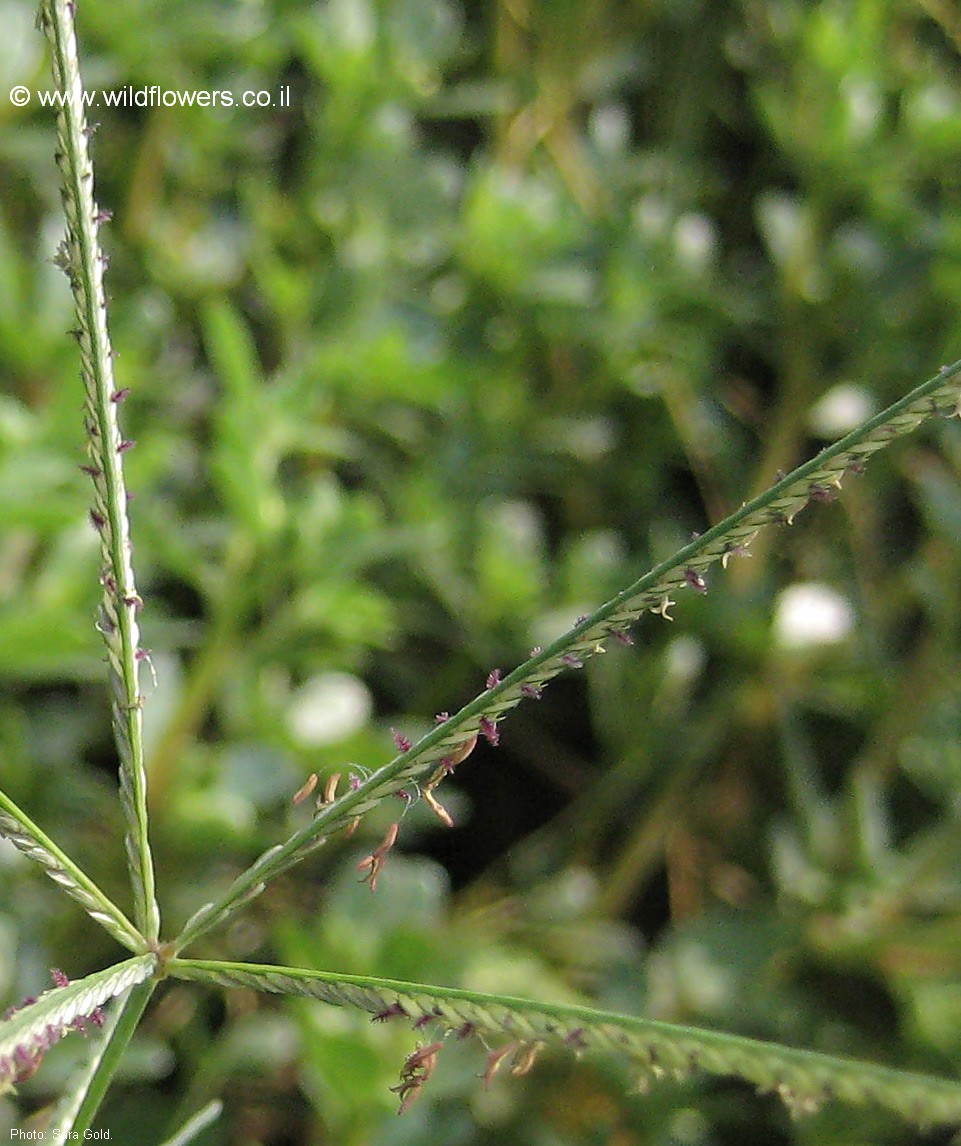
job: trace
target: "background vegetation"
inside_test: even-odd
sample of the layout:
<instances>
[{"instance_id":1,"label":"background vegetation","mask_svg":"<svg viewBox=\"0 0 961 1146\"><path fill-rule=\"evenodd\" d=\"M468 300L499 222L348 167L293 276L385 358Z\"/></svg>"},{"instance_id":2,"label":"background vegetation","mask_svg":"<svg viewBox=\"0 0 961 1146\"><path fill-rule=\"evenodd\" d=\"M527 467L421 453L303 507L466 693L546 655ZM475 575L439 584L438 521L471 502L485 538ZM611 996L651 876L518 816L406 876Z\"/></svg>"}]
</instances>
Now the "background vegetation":
<instances>
[{"instance_id":1,"label":"background vegetation","mask_svg":"<svg viewBox=\"0 0 961 1146\"><path fill-rule=\"evenodd\" d=\"M414 736L624 584L849 426L957 357L961 339L961 23L941 0L501 0L286 0L241 4L84 0L79 15L87 87L291 91L289 108L96 108L98 198L116 217L106 233L118 380L132 391L124 410L142 627L158 677L147 706L153 837L168 932L305 814L289 801L308 773L378 766L393 753L390 728ZM961 431L951 422L885 452L836 504L813 507L675 607L673 625L651 617L636 641L559 680L505 722L497 751L483 743L442 792L458 826L447 831L416 805L373 898L355 871L390 817L330 844L254 902L244 921L190 952L577 1000L952 1075L961 1062L961 628ZM228 1111L203 1143L494 1144L936 1143L948 1138L838 1107L793 1123L778 1102L732 1082L668 1082L641 1096L617 1064L545 1059L530 1076L482 1087L477 1047L451 1045L420 1101L399 1121L391 1091L412 1036L330 1008L233 992L220 999L178 983L159 996L103 1118L118 1141L152 1141L210 1096L222 1095ZM0 121L0 784L123 903L125 878L101 640L93 628L100 564L89 508L68 285L50 261L62 231L50 112L3 101ZM11 850L0 849L0 998L11 1004L47 985L51 965L79 977L116 957L108 937ZM51 87L31 3L0 0L0 90ZM84 1046L68 1039L0 1111L4 1128L48 1101Z\"/></svg>"}]
</instances>

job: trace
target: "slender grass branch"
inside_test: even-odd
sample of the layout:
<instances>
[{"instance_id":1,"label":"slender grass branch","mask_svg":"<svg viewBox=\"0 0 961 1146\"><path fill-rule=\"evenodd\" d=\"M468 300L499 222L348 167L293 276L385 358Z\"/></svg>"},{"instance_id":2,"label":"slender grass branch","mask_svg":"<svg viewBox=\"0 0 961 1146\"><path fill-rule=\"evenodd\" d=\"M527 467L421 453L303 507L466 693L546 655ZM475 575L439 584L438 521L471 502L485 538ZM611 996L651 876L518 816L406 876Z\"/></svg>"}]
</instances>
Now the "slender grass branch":
<instances>
[{"instance_id":1,"label":"slender grass branch","mask_svg":"<svg viewBox=\"0 0 961 1146\"><path fill-rule=\"evenodd\" d=\"M830 1100L879 1105L919 1124L961 1123L961 1083L729 1034L596 1010L585 1006L541 1003L513 997L364 976L342 975L294 968L174 958L165 968L175 978L319 999L334 1005L361 1008L378 1019L410 1022L417 1031L434 1028L444 1035L476 1035L486 1042L505 1039L512 1055L523 1049L531 1055L548 1046L577 1051L606 1051L632 1060L641 1085L666 1075L682 1080L696 1071L743 1078L765 1093L776 1093L794 1113L811 1113ZM496 1064L499 1047L494 1047L487 1062Z\"/></svg>"},{"instance_id":2,"label":"slender grass branch","mask_svg":"<svg viewBox=\"0 0 961 1146\"><path fill-rule=\"evenodd\" d=\"M935 415L958 415L960 361L948 366L777 482L772 487L693 540L583 619L545 648L533 650L530 658L503 678L494 672L485 691L365 780L317 812L316 817L284 842L267 850L235 880L219 900L205 905L189 920L172 946L178 953L264 889L265 885L323 843L329 833L345 826L409 784L425 782L479 732L496 741L497 722L524 698L534 699L563 670L579 668L589 657L603 651L606 638L626 635L628 628L648 611L669 617L672 593L686 589L707 592L702 573L710 566L744 554L758 530L773 524L789 524L810 501L832 500L840 492L843 475L861 472L870 456Z\"/></svg>"},{"instance_id":3,"label":"slender grass branch","mask_svg":"<svg viewBox=\"0 0 961 1146\"><path fill-rule=\"evenodd\" d=\"M106 217L93 200L93 179L74 24L74 4L69 0L43 0L37 19L51 46L53 81L62 98L57 116L58 146L56 157L60 172L67 233L55 260L69 279L75 303L77 326L74 332L80 349L89 462L84 468L92 479L95 500L90 517L101 538L103 594L98 624L105 643L109 667L114 733L119 752L121 800L126 822L126 845L134 892L137 926L150 942L158 940L160 921L147 828L146 776L143 763L141 696L139 690L139 661L141 657L137 616L142 604L134 582L122 456L133 443L122 438L117 410L126 393L115 386L103 278L107 259L99 241L99 227Z\"/></svg>"},{"instance_id":4,"label":"slender grass branch","mask_svg":"<svg viewBox=\"0 0 961 1146\"><path fill-rule=\"evenodd\" d=\"M91 917L100 924L119 942L130 950L142 952L146 945L144 939L123 913L109 898L8 796L0 791L0 833L14 844L20 851L42 867L53 881L81 904Z\"/></svg>"},{"instance_id":5,"label":"slender grass branch","mask_svg":"<svg viewBox=\"0 0 961 1146\"><path fill-rule=\"evenodd\" d=\"M12 1089L21 1076L29 1076L50 1047L72 1030L84 1030L87 1023L101 1021L97 1011L103 1004L151 978L157 967L157 957L151 953L136 956L71 983L57 973L58 985L14 1010L0 1024L0 1094Z\"/></svg>"}]
</instances>

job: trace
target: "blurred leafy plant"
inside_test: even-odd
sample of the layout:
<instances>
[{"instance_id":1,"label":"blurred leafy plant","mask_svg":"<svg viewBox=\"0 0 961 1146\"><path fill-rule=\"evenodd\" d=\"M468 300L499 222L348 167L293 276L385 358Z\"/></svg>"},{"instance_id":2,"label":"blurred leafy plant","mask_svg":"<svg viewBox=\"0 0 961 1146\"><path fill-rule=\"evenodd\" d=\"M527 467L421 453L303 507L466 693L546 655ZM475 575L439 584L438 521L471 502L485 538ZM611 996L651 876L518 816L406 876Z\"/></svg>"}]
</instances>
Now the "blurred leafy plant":
<instances>
[{"instance_id":1,"label":"blurred leafy plant","mask_svg":"<svg viewBox=\"0 0 961 1146\"><path fill-rule=\"evenodd\" d=\"M62 1098L54 1127L56 1136L86 1132L154 983L163 976L320 997L328 1002L362 1007L380 1021L405 1020L438 1036L405 1058L397 1091L403 1113L430 1079L447 1037L477 1037L488 1046L486 1081L506 1060L514 1074L526 1073L546 1045L618 1051L646 1073L684 1076L693 1069L740 1077L780 1096L795 1113L811 1112L827 1099L873 1100L919 1122L957 1121L961 1114L961 1085L746 1039L564 1005L534 1004L509 996L281 967L182 958L180 953L323 844L333 830L354 831L361 818L391 798L421 796L445 824L453 822L432 793L470 754L480 736L497 746L499 720L523 699L538 699L552 678L604 650L606 638L630 642L629 627L648 611L671 621L672 591L708 592L703 573L710 564L744 556L763 525L790 524L809 501L834 501L846 472L862 470L868 457L933 414L959 415L958 362L866 422L662 562L508 674L490 672L485 691L414 744L397 733L401 755L369 776L352 770L346 792L337 773L326 780L311 820L280 845L269 848L216 901L200 906L175 939L162 942L148 833L147 781L143 758L141 662L145 660L136 619L143 603L134 585L122 458L134 444L121 434L116 413L127 393L114 383L99 228L106 217L94 203L72 6L50 0L40 8L40 22L52 46L56 90L65 97L57 124L67 231L56 260L68 276L76 303L90 478L96 495L90 516L102 542L100 628L107 648L129 872L134 890L135 927L106 895L5 796L3 814L7 837L136 955L133 960L73 983L65 980L7 1020L0 1065L11 1086L83 1012L94 1014L107 997L122 997L90 1070ZM258 396L242 342L226 314L212 315L211 334L223 377L234 381L237 424L229 426L229 451L213 459L225 496L241 514L266 499L246 489L276 465L258 437ZM399 833L401 819L394 819L379 846L359 864L373 891ZM309 799L318 780L315 774L294 799ZM254 535L263 520L251 520Z\"/></svg>"},{"instance_id":2,"label":"blurred leafy plant","mask_svg":"<svg viewBox=\"0 0 961 1146\"><path fill-rule=\"evenodd\" d=\"M196 335L225 392L191 434L191 403L205 408L207 380L198 375L180 399L182 425L167 439L137 430L142 449L129 455L139 487L156 480L176 496L143 509L146 559L137 576L168 578L211 620L188 679L151 754L152 829L169 856L174 835L185 852L242 855L263 830L257 816L300 782L256 745L288 692L266 669L282 647L297 676L337 658L348 671L389 642L399 622L389 597L419 609L408 628L428 645L422 663L390 683L429 712L462 688L455 655L438 668L431 647L446 626L463 631L469 668L500 662L500 650L524 647L529 625L519 619L556 599L546 577L549 540L528 505L504 499L518 485L539 495L549 484L527 458L567 473L566 504L550 508L574 526L595 516L577 476L591 459L610 455L611 423L585 416L571 381L588 365L601 386L663 397L666 415L632 442L629 431L611 491L632 491L631 548L653 551L657 569L667 576L671 566L655 559L675 550L699 519L665 525L663 507L676 499L663 474L686 457L716 521L753 480L704 381L722 347L716 322L726 307L756 338L755 353L772 358L770 331L781 330L784 389L769 421L762 421L749 391L729 394L767 445L753 481L761 487L804 447L801 413L829 380L868 370L889 390L905 372L917 371L941 339L952 345L950 241L930 226L907 276L897 267L906 238L920 233L901 203L924 172L903 168L867 178L865 164L900 155L890 117L878 116L853 160L860 101L856 82L866 67L882 93L900 78L878 69L903 69L923 90L937 78L880 48L884 23L858 28L829 6L757 9L760 17L732 47L792 168L759 197L758 226L768 246L783 316L755 312L763 293L751 289L713 295L720 280L710 216L724 192L693 164L698 135L710 133L689 99L682 99L690 57L672 78L664 41L654 40L647 66L664 105L652 110L653 132L664 131L663 170L643 177L635 227L604 211L608 186L630 185L636 156L626 145L618 74L590 75L597 58L569 50L586 16L578 5L552 21L536 6L498 11L498 87L458 93L495 112L501 166L479 167L465 176L463 228L457 244L424 222L449 209L456 177L450 163L412 159L412 125L398 110L407 99L434 100L433 113L453 114L432 92L458 41L443 14L413 37L405 18L380 24L367 5L331 4L293 20L301 51L322 79L324 154L311 165L314 222L343 257L315 266L298 257L300 238L283 225L285 195L261 184L248 192L262 223L251 271L264 309L249 326L235 305L215 296L238 281L234 205L224 201L229 158L262 145L254 133L221 151L209 132L171 159L173 197L155 176L165 140L161 119L145 134L138 176L120 227L141 243L157 277L172 294L200 299ZM783 736L793 823L777 825L774 882L814 915L814 940L830 960L857 965L868 949L904 993L936 1061L946 1044L935 1018L952 987L931 975L918 983L910 967L932 967L947 949L935 928L912 948L919 934L909 911L938 901L950 821L900 851L885 828L893 733L879 732L852 770L851 798L822 790L810 759L818 753L799 714L798 661L785 654L768 667L789 702L770 722ZM367 797L429 779L458 731L558 666L565 655L581 661L601 635L590 627L662 603L654 580L580 631L584 649L546 640L544 657L529 680L514 673L236 882L230 892L222 870L196 872L177 891L197 931L218 921L217 905L257 890L258 877L282 866L339 819L350 822ZM707 927L679 926L652 961L663 1007L732 1026L744 1017L711 1010L710 987L724 973L722 943ZM96 666L84 655L80 580L69 549L53 564L73 593L42 614L43 627L11 633L11 672L16 671L25 631L38 677L53 663L89 681ZM605 551L605 535L570 544L559 601L595 599L598 574L611 591L624 582L624 556ZM163 299L124 291L113 312L121 316L126 372L132 382L146 378ZM191 55L176 51L155 24L148 53L138 32L106 20L98 30L140 79L146 58L174 74ZM618 907L648 863L657 830L656 815L621 854L605 897L608 911ZM926 457L916 475L921 503L950 547L952 501L949 472ZM835 454L840 469L791 477L765 508L788 517L813 487L816 498L831 498L833 478L859 455ZM751 655L752 630L720 590L692 611L695 633L709 636L711 615ZM439 352L439 313L450 313L466 359L463 379L484 379L483 390L464 400ZM518 380L526 361L544 362L544 385L567 411L552 420L526 417L532 406ZM856 680L833 671L813 698L827 719L865 702ZM699 765L699 744L684 747L683 775L659 789L660 821L682 804ZM667 33L699 51L699 61L715 68L695 8L666 17ZM931 788L944 736L918 725L911 772ZM672 570L692 592L721 533L682 548L686 563ZM912 315L905 283L930 273L944 313ZM198 735L216 697L219 717L242 747L218 753ZM936 626L905 674L916 686L946 650ZM593 823L635 787L625 773L597 786ZM924 609L951 616L950 603L939 599L936 548L918 593ZM845 216L890 176L903 176L889 199L871 203L869 229ZM379 751L375 736L324 753L328 779L343 751L374 765ZM91 883L37 836L33 852L71 875L76 894L91 894ZM580 99L595 98L594 156L575 127ZM408 1065L404 1095L409 1100L432 1067L436 1051ZM358 584L356 572L385 559L389 591ZM294 461L315 468L285 497L277 477ZM411 552L428 605L390 561ZM203 174L221 188L186 215L174 208L190 202ZM61 514L74 520L65 467L35 467L66 489ZM685 688L680 667L658 694L663 713ZM759 559L732 570L732 580L759 590ZM340 403L350 394L354 424L312 383L322 375ZM332 466L377 495L346 497ZM198 54L216 54L204 21L192 24ZM609 706L623 721L650 684ZM212 520L198 476L230 512ZM192 645L195 626L171 621L167 636ZM605 5L591 5L590 28L604 43ZM722 687L713 699L713 727L731 711ZM176 342L159 348L167 366L176 366L186 349ZM676 881L675 904L694 903L702 892ZM118 911L99 898L102 916L130 937ZM258 68L279 51L277 35L265 37ZM398 482L410 459L427 454L418 476ZM852 93L850 117L837 113L836 88ZM718 5L709 16L725 31L733 8ZM399 966L424 964L410 951L388 953ZM612 743L638 734L608 719ZM397 522L425 522L414 545ZM409 201L391 192L404 173L413 188ZM589 817L579 816L572 839L589 840ZM726 697L750 711L750 700L728 683ZM609 248L598 245L599 230L623 230ZM122 148L124 130L104 135L103 148ZM637 448L669 465L638 465ZM655 712L651 741L671 726ZM664 531L648 538L637 522L653 521ZM264 385L261 360L281 362ZM919 199L933 224L932 187ZM674 832L679 867L686 825ZM170 507L193 510L184 528ZM936 113L939 102L928 94L918 107ZM301 359L305 330L319 330ZM869 577L878 562L856 554ZM889 495L887 471L871 477ZM892 912L904 932L888 935ZM950 784L935 791L950 806ZM304 947L287 927L288 947Z\"/></svg>"}]
</instances>

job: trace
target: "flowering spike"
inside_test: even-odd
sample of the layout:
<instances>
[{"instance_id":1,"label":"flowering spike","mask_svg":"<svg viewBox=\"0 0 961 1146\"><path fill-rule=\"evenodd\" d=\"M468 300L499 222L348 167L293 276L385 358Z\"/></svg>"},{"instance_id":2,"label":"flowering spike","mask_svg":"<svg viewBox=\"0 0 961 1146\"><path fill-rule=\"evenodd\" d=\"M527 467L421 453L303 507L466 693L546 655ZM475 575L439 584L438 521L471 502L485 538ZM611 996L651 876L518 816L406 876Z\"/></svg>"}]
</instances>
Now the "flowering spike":
<instances>
[{"instance_id":1,"label":"flowering spike","mask_svg":"<svg viewBox=\"0 0 961 1146\"><path fill-rule=\"evenodd\" d=\"M447 756L441 762L444 773L449 773L453 772L454 768L470 755L477 743L477 734L474 734L459 745Z\"/></svg>"},{"instance_id":2,"label":"flowering spike","mask_svg":"<svg viewBox=\"0 0 961 1146\"><path fill-rule=\"evenodd\" d=\"M486 716L481 718L480 725L480 732L494 748L499 744L499 731L495 722Z\"/></svg>"},{"instance_id":3,"label":"flowering spike","mask_svg":"<svg viewBox=\"0 0 961 1146\"><path fill-rule=\"evenodd\" d=\"M324 806L334 802L336 798L336 790L340 780L341 773L333 773L328 777L324 787L321 799Z\"/></svg>"},{"instance_id":4,"label":"flowering spike","mask_svg":"<svg viewBox=\"0 0 961 1146\"><path fill-rule=\"evenodd\" d=\"M533 1067L540 1052L545 1044L539 1041L529 1043L523 1044L515 1051L510 1072L514 1076L526 1075Z\"/></svg>"},{"instance_id":5,"label":"flowering spike","mask_svg":"<svg viewBox=\"0 0 961 1146\"><path fill-rule=\"evenodd\" d=\"M58 247L56 253L50 261L60 270L69 275L71 265L71 258L66 241L62 240Z\"/></svg>"},{"instance_id":6,"label":"flowering spike","mask_svg":"<svg viewBox=\"0 0 961 1146\"><path fill-rule=\"evenodd\" d=\"M383 867L387 855L396 842L400 824L394 821L389 827L382 842L373 852L358 863L357 869L362 871L367 870L367 875L361 879L368 881L372 892L376 891L376 885L379 874Z\"/></svg>"},{"instance_id":7,"label":"flowering spike","mask_svg":"<svg viewBox=\"0 0 961 1146\"><path fill-rule=\"evenodd\" d=\"M750 557L752 556L747 547L756 534L752 534L746 541L738 543L728 543L721 557L722 568L726 569L730 558L735 556L744 557Z\"/></svg>"},{"instance_id":8,"label":"flowering spike","mask_svg":"<svg viewBox=\"0 0 961 1146\"><path fill-rule=\"evenodd\" d=\"M517 1050L520 1045L516 1042L511 1042L499 1048L495 1048L489 1052L483 1077L485 1087L490 1085L503 1060Z\"/></svg>"},{"instance_id":9,"label":"flowering spike","mask_svg":"<svg viewBox=\"0 0 961 1146\"><path fill-rule=\"evenodd\" d=\"M404 1114L417 1098L423 1085L431 1076L436 1066L436 1056L444 1044L438 1041L422 1048L418 1048L407 1057L401 1071L399 1085L391 1088L392 1091L399 1094L401 1101L397 1114Z\"/></svg>"},{"instance_id":10,"label":"flowering spike","mask_svg":"<svg viewBox=\"0 0 961 1146\"><path fill-rule=\"evenodd\" d=\"M659 604L653 607L649 610L652 614L661 616L664 619L671 622L675 619L669 615L669 611L676 603L666 595L662 599Z\"/></svg>"},{"instance_id":11,"label":"flowering spike","mask_svg":"<svg viewBox=\"0 0 961 1146\"><path fill-rule=\"evenodd\" d=\"M309 776L307 780L293 796L291 802L296 805L300 804L309 797L314 790L318 782L318 776L316 772L312 772Z\"/></svg>"},{"instance_id":12,"label":"flowering spike","mask_svg":"<svg viewBox=\"0 0 961 1146\"><path fill-rule=\"evenodd\" d=\"M32 1054L19 1047L14 1051L14 1061L15 1067L13 1081L17 1084L27 1081L37 1072L42 1062L42 1051Z\"/></svg>"},{"instance_id":13,"label":"flowering spike","mask_svg":"<svg viewBox=\"0 0 961 1146\"><path fill-rule=\"evenodd\" d=\"M396 1000L387 1007L373 1015L370 1021L373 1023L378 1022L385 1022L391 1019L399 1017L409 1017L407 1012L403 1006Z\"/></svg>"},{"instance_id":14,"label":"flowering spike","mask_svg":"<svg viewBox=\"0 0 961 1146\"><path fill-rule=\"evenodd\" d=\"M407 737L395 729L391 729L392 736L395 744L399 751L403 753L410 751L413 742Z\"/></svg>"},{"instance_id":15,"label":"flowering spike","mask_svg":"<svg viewBox=\"0 0 961 1146\"><path fill-rule=\"evenodd\" d=\"M684 570L684 577L686 584L699 593L703 594L707 593L707 586L701 574L694 568L689 567Z\"/></svg>"},{"instance_id":16,"label":"flowering spike","mask_svg":"<svg viewBox=\"0 0 961 1146\"><path fill-rule=\"evenodd\" d=\"M454 822L448 811L444 807L433 795L429 788L425 788L422 794L424 800L432 811L442 823L449 828L454 828Z\"/></svg>"},{"instance_id":17,"label":"flowering spike","mask_svg":"<svg viewBox=\"0 0 961 1146\"><path fill-rule=\"evenodd\" d=\"M413 805L420 796L420 788L414 783L415 794L405 788L400 789L393 793L394 798L398 799L406 805L402 815L406 815L407 810Z\"/></svg>"},{"instance_id":18,"label":"flowering spike","mask_svg":"<svg viewBox=\"0 0 961 1146\"><path fill-rule=\"evenodd\" d=\"M50 1048L72 1031L86 1035L88 1023L101 1027L104 1022L104 1012L98 1005L89 1014L78 1014L69 1019L47 1024L27 1035L12 1050L9 1056L0 1056L0 1093L4 1093L33 1076L41 1065L45 1054ZM4 1021L11 1019L20 1011L37 1003L38 999L34 996L28 996L19 1005L8 1008L2 1016ZM50 973L56 989L69 987L71 982L68 976L59 969L53 968Z\"/></svg>"},{"instance_id":19,"label":"flowering spike","mask_svg":"<svg viewBox=\"0 0 961 1146\"><path fill-rule=\"evenodd\" d=\"M829 502L835 500L838 496L839 482L835 489L835 483L822 484L816 483L812 483L809 489L809 496L812 501L821 502Z\"/></svg>"},{"instance_id":20,"label":"flowering spike","mask_svg":"<svg viewBox=\"0 0 961 1146\"><path fill-rule=\"evenodd\" d=\"M156 671L151 658L151 650L138 647L134 653L135 664L146 663L152 678L154 689L158 688L158 679ZM138 697L138 700L143 698Z\"/></svg>"}]
</instances>

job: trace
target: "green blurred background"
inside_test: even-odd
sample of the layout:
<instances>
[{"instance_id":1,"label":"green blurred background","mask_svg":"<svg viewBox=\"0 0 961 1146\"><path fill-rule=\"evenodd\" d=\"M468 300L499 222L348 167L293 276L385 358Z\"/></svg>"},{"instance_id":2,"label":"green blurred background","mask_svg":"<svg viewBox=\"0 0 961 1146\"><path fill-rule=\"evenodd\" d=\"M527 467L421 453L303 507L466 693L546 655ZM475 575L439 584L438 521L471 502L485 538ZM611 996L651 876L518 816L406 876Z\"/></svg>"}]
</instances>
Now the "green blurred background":
<instances>
[{"instance_id":1,"label":"green blurred background","mask_svg":"<svg viewBox=\"0 0 961 1146\"><path fill-rule=\"evenodd\" d=\"M104 231L118 384L132 390L123 412L142 626L158 682L144 673L153 834L167 933L309 813L289 801L308 774L377 767L392 755L391 727L413 738L584 613L830 440L961 354L961 17L951 0L172 0L81 0L78 19L87 88L290 92L289 106L93 108L98 201L115 215ZM952 1075L961 1063L961 426L940 421L880 456L835 504L814 506L676 604L673 624L646 618L635 641L558 680L504 723L498 750L482 745L439 793L458 823L451 832L416 805L373 898L355 869L398 811L386 807L287 876L190 954L287 963L573 1000ZM435 1077L402 1120L391 1091L414 1034L330 1008L171 984L161 990L102 1115L116 1142L152 1142L217 1094L227 1110L203 1144L490 1146L944 1143L876 1113L834 1108L795 1123L776 1101L733 1081L668 1081L641 1095L626 1064L545 1057L530 1076L481 1085L485 1050L471 1039L444 1047ZM62 230L51 112L9 102L12 85L51 88L31 3L0 0L0 783L106 889L128 903L101 641L94 628L99 560L82 463L81 394L67 282L50 263ZM30 864L0 847L0 1004L45 988L52 965L78 978L121 952ZM74 1036L0 1110L3 1129L49 1102L84 1049Z\"/></svg>"}]
</instances>

